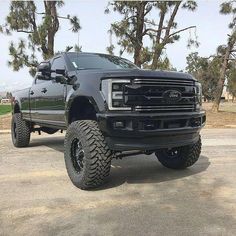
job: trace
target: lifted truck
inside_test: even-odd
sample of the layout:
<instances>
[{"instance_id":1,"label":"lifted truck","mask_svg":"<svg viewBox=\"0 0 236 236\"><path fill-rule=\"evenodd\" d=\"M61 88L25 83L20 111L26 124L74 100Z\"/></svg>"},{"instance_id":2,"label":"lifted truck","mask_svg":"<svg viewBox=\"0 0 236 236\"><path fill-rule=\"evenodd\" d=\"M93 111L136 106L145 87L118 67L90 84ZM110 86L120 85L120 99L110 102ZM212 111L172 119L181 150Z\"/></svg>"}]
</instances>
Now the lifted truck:
<instances>
[{"instance_id":1,"label":"lifted truck","mask_svg":"<svg viewBox=\"0 0 236 236\"><path fill-rule=\"evenodd\" d=\"M59 130L66 130L64 145L64 152L65 162L68 174L73 184L82 189L98 187L105 182L109 174L112 159L141 153L148 154L155 153L158 159L166 168L181 169L191 166L198 160L201 150L201 140L199 132L205 123L206 117L201 105L201 85L190 74L173 72L142 70L126 59L103 54L91 53L77 53L67 52L56 56L48 61L42 62L39 66L31 88L13 93L12 142L17 147L25 147L29 145L31 132L37 131L52 134Z\"/></svg>"}]
</instances>

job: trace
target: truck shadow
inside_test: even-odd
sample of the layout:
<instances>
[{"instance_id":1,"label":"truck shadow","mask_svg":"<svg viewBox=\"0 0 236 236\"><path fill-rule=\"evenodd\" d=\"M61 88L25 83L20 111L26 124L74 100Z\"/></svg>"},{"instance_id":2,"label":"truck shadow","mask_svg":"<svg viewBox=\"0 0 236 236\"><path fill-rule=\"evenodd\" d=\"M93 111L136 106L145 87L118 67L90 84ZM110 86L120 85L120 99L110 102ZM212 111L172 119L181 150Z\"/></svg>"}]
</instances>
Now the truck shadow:
<instances>
[{"instance_id":1,"label":"truck shadow","mask_svg":"<svg viewBox=\"0 0 236 236\"><path fill-rule=\"evenodd\" d=\"M55 150L63 153L64 151L64 136L47 136L49 137L45 137L38 139L33 139L30 143L29 147L46 146Z\"/></svg>"},{"instance_id":2,"label":"truck shadow","mask_svg":"<svg viewBox=\"0 0 236 236\"><path fill-rule=\"evenodd\" d=\"M130 184L155 183L159 183L179 179L198 174L202 172L206 171L210 164L209 160L207 156L202 155L197 163L191 167L187 169L183 170L173 170L163 167L159 162L154 154L150 156L143 155L128 157L122 160L113 160L112 164L109 182L97 190L103 189L107 189L119 186L125 183Z\"/></svg>"},{"instance_id":3,"label":"truck shadow","mask_svg":"<svg viewBox=\"0 0 236 236\"><path fill-rule=\"evenodd\" d=\"M159 183L179 179L198 174L202 172L206 171L210 164L208 157L204 155L202 155L197 163L191 167L187 169L183 170L173 170L163 167L159 162L154 154L150 155L140 155L127 157L120 160L112 159L112 163L110 175L108 183L99 188L94 190L100 190L112 188L119 186L126 183L129 184L152 183ZM46 137L42 139L38 139L34 140L29 146L32 147L44 145L55 150L64 153L64 147L63 145L64 141L64 136L60 136L56 137Z\"/></svg>"}]
</instances>

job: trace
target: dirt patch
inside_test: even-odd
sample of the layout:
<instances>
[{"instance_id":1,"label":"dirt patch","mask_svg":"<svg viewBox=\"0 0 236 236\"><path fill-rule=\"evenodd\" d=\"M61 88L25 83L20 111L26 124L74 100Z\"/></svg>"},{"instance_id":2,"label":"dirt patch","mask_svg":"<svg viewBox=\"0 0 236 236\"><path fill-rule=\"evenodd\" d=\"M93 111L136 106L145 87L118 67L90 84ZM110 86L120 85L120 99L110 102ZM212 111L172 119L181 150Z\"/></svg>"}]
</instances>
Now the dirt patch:
<instances>
[{"instance_id":1,"label":"dirt patch","mask_svg":"<svg viewBox=\"0 0 236 236\"><path fill-rule=\"evenodd\" d=\"M0 118L0 130L10 129L11 123L11 113L8 114L4 115L1 115Z\"/></svg>"}]
</instances>

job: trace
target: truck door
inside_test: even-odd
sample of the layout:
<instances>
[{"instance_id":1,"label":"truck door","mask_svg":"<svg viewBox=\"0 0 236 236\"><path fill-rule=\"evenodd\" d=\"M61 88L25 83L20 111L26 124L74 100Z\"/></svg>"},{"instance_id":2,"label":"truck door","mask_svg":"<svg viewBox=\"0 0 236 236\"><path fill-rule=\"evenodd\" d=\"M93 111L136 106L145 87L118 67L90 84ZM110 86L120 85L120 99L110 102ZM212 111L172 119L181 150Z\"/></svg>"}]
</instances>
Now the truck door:
<instances>
[{"instance_id":1,"label":"truck door","mask_svg":"<svg viewBox=\"0 0 236 236\"><path fill-rule=\"evenodd\" d=\"M55 125L60 127L64 127L65 125L65 102L66 90L66 86L65 84L57 83L55 80L56 73L51 73L51 80L45 81L36 85L37 89L36 93L37 93L35 104L35 111L40 123L42 122L43 123ZM52 70L61 69L65 69L65 64L64 59L60 56L53 59L51 68Z\"/></svg>"}]
</instances>

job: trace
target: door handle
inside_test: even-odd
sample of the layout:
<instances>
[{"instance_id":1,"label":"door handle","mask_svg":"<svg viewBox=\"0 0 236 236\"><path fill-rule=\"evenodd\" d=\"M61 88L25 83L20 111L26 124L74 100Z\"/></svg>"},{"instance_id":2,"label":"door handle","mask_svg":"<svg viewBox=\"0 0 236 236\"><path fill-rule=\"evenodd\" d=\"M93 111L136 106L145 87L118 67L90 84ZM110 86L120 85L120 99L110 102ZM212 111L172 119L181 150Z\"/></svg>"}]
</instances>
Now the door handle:
<instances>
[{"instance_id":1,"label":"door handle","mask_svg":"<svg viewBox=\"0 0 236 236\"><path fill-rule=\"evenodd\" d=\"M47 91L46 87L45 89L44 87L41 91L42 93L46 93Z\"/></svg>"},{"instance_id":2,"label":"door handle","mask_svg":"<svg viewBox=\"0 0 236 236\"><path fill-rule=\"evenodd\" d=\"M34 91L30 91L30 95L34 95Z\"/></svg>"}]
</instances>

